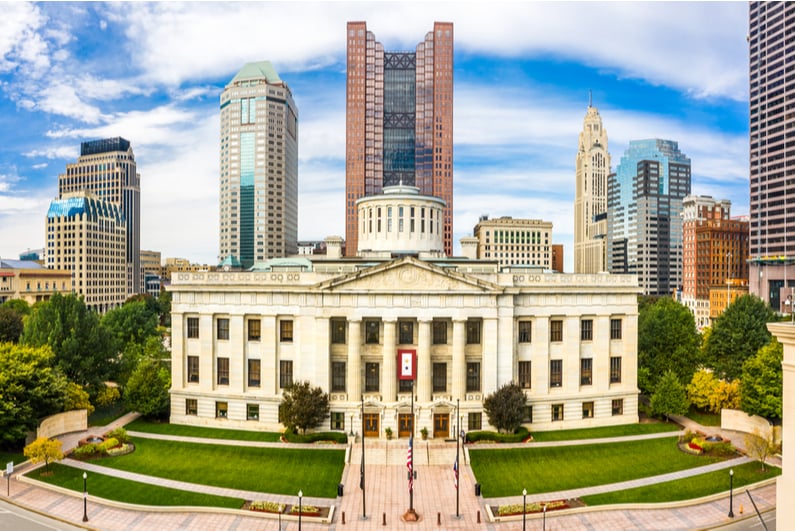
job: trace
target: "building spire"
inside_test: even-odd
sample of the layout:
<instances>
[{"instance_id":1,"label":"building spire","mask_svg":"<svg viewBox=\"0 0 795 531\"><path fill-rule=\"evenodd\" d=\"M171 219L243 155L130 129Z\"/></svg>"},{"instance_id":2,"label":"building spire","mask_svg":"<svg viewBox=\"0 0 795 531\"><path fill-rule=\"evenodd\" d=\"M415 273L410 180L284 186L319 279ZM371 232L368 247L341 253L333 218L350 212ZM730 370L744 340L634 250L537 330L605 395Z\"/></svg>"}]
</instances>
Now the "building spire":
<instances>
[{"instance_id":1,"label":"building spire","mask_svg":"<svg viewBox=\"0 0 795 531\"><path fill-rule=\"evenodd\" d=\"M588 106L589 108L592 107L592 91L593 90L589 89L589 101Z\"/></svg>"}]
</instances>

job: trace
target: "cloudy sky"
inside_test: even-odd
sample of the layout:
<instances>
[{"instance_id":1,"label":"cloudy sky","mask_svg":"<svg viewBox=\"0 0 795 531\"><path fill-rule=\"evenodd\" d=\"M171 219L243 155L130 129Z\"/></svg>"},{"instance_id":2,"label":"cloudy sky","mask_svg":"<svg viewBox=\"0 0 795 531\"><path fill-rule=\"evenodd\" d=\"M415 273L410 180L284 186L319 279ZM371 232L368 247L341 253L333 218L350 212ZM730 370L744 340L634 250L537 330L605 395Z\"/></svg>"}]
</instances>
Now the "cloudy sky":
<instances>
[{"instance_id":1,"label":"cloudy sky","mask_svg":"<svg viewBox=\"0 0 795 531\"><path fill-rule=\"evenodd\" d=\"M565 270L572 271L575 153L590 90L608 133L614 169L630 140L648 138L674 139L692 161L693 193L731 199L733 215L748 214L748 155L747 6L746 2L660 3L542 2L370 3L18 3L3 3L0 29L0 258L16 258L21 251L44 246L44 220L49 202L57 195L57 175L78 156L81 141L121 135L132 142L141 178L143 248L204 263L216 263L218 251L219 94L245 62L270 60L292 90L299 110L299 239L321 239L331 234L344 235L345 41L347 20L363 20L388 50L413 50L437 20L455 23L454 241L470 234L480 215L534 218L553 222L553 240L565 244Z\"/></svg>"}]
</instances>

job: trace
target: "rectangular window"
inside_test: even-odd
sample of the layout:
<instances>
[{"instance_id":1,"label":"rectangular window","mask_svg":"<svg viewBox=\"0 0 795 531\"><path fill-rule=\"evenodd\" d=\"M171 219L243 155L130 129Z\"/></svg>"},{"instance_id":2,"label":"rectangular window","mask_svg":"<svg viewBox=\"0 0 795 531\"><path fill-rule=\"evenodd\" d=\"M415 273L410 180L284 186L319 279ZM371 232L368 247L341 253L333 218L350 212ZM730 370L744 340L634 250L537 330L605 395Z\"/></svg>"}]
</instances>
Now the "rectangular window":
<instances>
[{"instance_id":1,"label":"rectangular window","mask_svg":"<svg viewBox=\"0 0 795 531\"><path fill-rule=\"evenodd\" d=\"M433 392L447 392L447 363L433 363L432 371L433 370L432 380Z\"/></svg>"},{"instance_id":2,"label":"rectangular window","mask_svg":"<svg viewBox=\"0 0 795 531\"><path fill-rule=\"evenodd\" d=\"M260 387L261 383L261 361L258 359L248 359L248 387Z\"/></svg>"},{"instance_id":3,"label":"rectangular window","mask_svg":"<svg viewBox=\"0 0 795 531\"><path fill-rule=\"evenodd\" d=\"M258 319L250 319L248 322L248 339L252 341L259 341L261 338L261 321Z\"/></svg>"},{"instance_id":4,"label":"rectangular window","mask_svg":"<svg viewBox=\"0 0 795 531\"><path fill-rule=\"evenodd\" d=\"M610 383L621 383L621 357L610 357Z\"/></svg>"},{"instance_id":5,"label":"rectangular window","mask_svg":"<svg viewBox=\"0 0 795 531\"><path fill-rule=\"evenodd\" d=\"M199 383L199 356L187 356L187 362L188 382L193 383Z\"/></svg>"},{"instance_id":6,"label":"rectangular window","mask_svg":"<svg viewBox=\"0 0 795 531\"><path fill-rule=\"evenodd\" d=\"M550 387L562 387L562 360L550 360Z\"/></svg>"},{"instance_id":7,"label":"rectangular window","mask_svg":"<svg viewBox=\"0 0 795 531\"><path fill-rule=\"evenodd\" d=\"M247 420L259 420L259 404L247 404L246 411L247 409Z\"/></svg>"},{"instance_id":8,"label":"rectangular window","mask_svg":"<svg viewBox=\"0 0 795 531\"><path fill-rule=\"evenodd\" d=\"M228 414L228 402L216 402L216 418L227 418Z\"/></svg>"},{"instance_id":9,"label":"rectangular window","mask_svg":"<svg viewBox=\"0 0 795 531\"><path fill-rule=\"evenodd\" d=\"M366 344L379 344L380 340L379 335L380 322L376 320L369 320L365 322L365 326Z\"/></svg>"},{"instance_id":10,"label":"rectangular window","mask_svg":"<svg viewBox=\"0 0 795 531\"><path fill-rule=\"evenodd\" d=\"M365 378L365 392L378 392L380 388L379 383L379 363L375 362L368 362L364 364L366 373Z\"/></svg>"},{"instance_id":11,"label":"rectangular window","mask_svg":"<svg viewBox=\"0 0 795 531\"><path fill-rule=\"evenodd\" d=\"M518 343L530 343L532 338L532 327L531 329L532 321L519 321L518 326Z\"/></svg>"},{"instance_id":12,"label":"rectangular window","mask_svg":"<svg viewBox=\"0 0 795 531\"><path fill-rule=\"evenodd\" d=\"M398 325L399 331L399 344L406 345L413 344L414 340L413 333L414 328L413 326L413 322L409 321L399 321Z\"/></svg>"},{"instance_id":13,"label":"rectangular window","mask_svg":"<svg viewBox=\"0 0 795 531\"><path fill-rule=\"evenodd\" d=\"M196 416L198 410L197 399L185 399L185 414L188 415Z\"/></svg>"},{"instance_id":14,"label":"rectangular window","mask_svg":"<svg viewBox=\"0 0 795 531\"><path fill-rule=\"evenodd\" d=\"M199 338L199 317L187 317L187 338Z\"/></svg>"},{"instance_id":15,"label":"rectangular window","mask_svg":"<svg viewBox=\"0 0 795 531\"><path fill-rule=\"evenodd\" d=\"M473 392L480 391L481 387L480 368L480 362L467 362L466 387L466 392Z\"/></svg>"},{"instance_id":16,"label":"rectangular window","mask_svg":"<svg viewBox=\"0 0 795 531\"><path fill-rule=\"evenodd\" d=\"M413 384L413 380L399 380L398 383L398 392L401 393L408 393L412 392Z\"/></svg>"},{"instance_id":17,"label":"rectangular window","mask_svg":"<svg viewBox=\"0 0 795 531\"><path fill-rule=\"evenodd\" d=\"M518 361L518 374L519 386L524 389L531 389L531 361Z\"/></svg>"},{"instance_id":18,"label":"rectangular window","mask_svg":"<svg viewBox=\"0 0 795 531\"><path fill-rule=\"evenodd\" d=\"M470 412L468 415L468 430L472 431L473 430L482 430L482 412Z\"/></svg>"},{"instance_id":19,"label":"rectangular window","mask_svg":"<svg viewBox=\"0 0 795 531\"><path fill-rule=\"evenodd\" d=\"M592 341L593 337L593 321L590 319L581 319L581 341Z\"/></svg>"},{"instance_id":20,"label":"rectangular window","mask_svg":"<svg viewBox=\"0 0 795 531\"><path fill-rule=\"evenodd\" d=\"M611 340L617 340L622 338L622 319L611 319L610 324L611 328L610 329L610 336Z\"/></svg>"},{"instance_id":21,"label":"rectangular window","mask_svg":"<svg viewBox=\"0 0 795 531\"><path fill-rule=\"evenodd\" d=\"M532 423L533 421L533 406L529 405L527 405L523 407L523 418L522 422L525 423Z\"/></svg>"},{"instance_id":22,"label":"rectangular window","mask_svg":"<svg viewBox=\"0 0 795 531\"><path fill-rule=\"evenodd\" d=\"M280 342L293 342L293 320L280 320Z\"/></svg>"},{"instance_id":23,"label":"rectangular window","mask_svg":"<svg viewBox=\"0 0 795 531\"><path fill-rule=\"evenodd\" d=\"M345 431L345 412L331 412L331 417L330 415L331 421L330 427L332 430Z\"/></svg>"},{"instance_id":24,"label":"rectangular window","mask_svg":"<svg viewBox=\"0 0 795 531\"><path fill-rule=\"evenodd\" d=\"M582 402L582 418L584 419L593 418L594 414L594 404L593 400L588 402Z\"/></svg>"},{"instance_id":25,"label":"rectangular window","mask_svg":"<svg viewBox=\"0 0 795 531\"><path fill-rule=\"evenodd\" d=\"M563 337L563 320L552 320L550 323L550 342L561 342Z\"/></svg>"},{"instance_id":26,"label":"rectangular window","mask_svg":"<svg viewBox=\"0 0 795 531\"><path fill-rule=\"evenodd\" d=\"M612 402L611 406L613 416L622 415L623 415L623 399L613 399Z\"/></svg>"},{"instance_id":27,"label":"rectangular window","mask_svg":"<svg viewBox=\"0 0 795 531\"><path fill-rule=\"evenodd\" d=\"M592 358L581 358L581 366L580 370L581 374L581 385L585 386L592 385Z\"/></svg>"},{"instance_id":28,"label":"rectangular window","mask_svg":"<svg viewBox=\"0 0 795 531\"><path fill-rule=\"evenodd\" d=\"M346 362L333 361L332 364L332 377L331 388L332 392L345 392L346 388Z\"/></svg>"},{"instance_id":29,"label":"rectangular window","mask_svg":"<svg viewBox=\"0 0 795 531\"><path fill-rule=\"evenodd\" d=\"M466 323L466 344L481 344L481 319L468 319Z\"/></svg>"},{"instance_id":30,"label":"rectangular window","mask_svg":"<svg viewBox=\"0 0 795 531\"><path fill-rule=\"evenodd\" d=\"M229 358L225 357L218 357L217 360L217 381L218 385L229 385Z\"/></svg>"},{"instance_id":31,"label":"rectangular window","mask_svg":"<svg viewBox=\"0 0 795 531\"><path fill-rule=\"evenodd\" d=\"M331 344L346 344L346 319L331 319Z\"/></svg>"},{"instance_id":32,"label":"rectangular window","mask_svg":"<svg viewBox=\"0 0 795 531\"><path fill-rule=\"evenodd\" d=\"M280 384L280 388L284 389L292 385L293 381L293 360L280 360L280 373L279 378Z\"/></svg>"},{"instance_id":33,"label":"rectangular window","mask_svg":"<svg viewBox=\"0 0 795 531\"><path fill-rule=\"evenodd\" d=\"M552 404L552 421L564 421L564 404Z\"/></svg>"},{"instance_id":34,"label":"rectangular window","mask_svg":"<svg viewBox=\"0 0 795 531\"><path fill-rule=\"evenodd\" d=\"M218 340L229 340L229 318L218 318L216 321L217 332L217 336L216 336Z\"/></svg>"},{"instance_id":35,"label":"rectangular window","mask_svg":"<svg viewBox=\"0 0 795 531\"><path fill-rule=\"evenodd\" d=\"M432 341L434 345L443 345L447 344L447 321L442 321L434 320L432 324Z\"/></svg>"}]
</instances>

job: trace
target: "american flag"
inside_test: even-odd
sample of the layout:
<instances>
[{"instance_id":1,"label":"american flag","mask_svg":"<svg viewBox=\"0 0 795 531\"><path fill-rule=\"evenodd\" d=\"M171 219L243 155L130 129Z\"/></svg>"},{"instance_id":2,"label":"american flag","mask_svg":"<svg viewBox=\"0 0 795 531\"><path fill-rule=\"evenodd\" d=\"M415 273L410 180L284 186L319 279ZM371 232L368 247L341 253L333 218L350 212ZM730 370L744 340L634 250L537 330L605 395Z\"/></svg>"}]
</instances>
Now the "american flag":
<instances>
[{"instance_id":1,"label":"american flag","mask_svg":"<svg viewBox=\"0 0 795 531\"><path fill-rule=\"evenodd\" d=\"M407 457L407 461L406 463L408 471L408 489L410 493L413 489L413 436L410 436L408 447Z\"/></svg>"},{"instance_id":2,"label":"american flag","mask_svg":"<svg viewBox=\"0 0 795 531\"><path fill-rule=\"evenodd\" d=\"M458 456L457 456L453 466L454 474L454 485L457 490L458 488L459 473L458 464Z\"/></svg>"}]
</instances>

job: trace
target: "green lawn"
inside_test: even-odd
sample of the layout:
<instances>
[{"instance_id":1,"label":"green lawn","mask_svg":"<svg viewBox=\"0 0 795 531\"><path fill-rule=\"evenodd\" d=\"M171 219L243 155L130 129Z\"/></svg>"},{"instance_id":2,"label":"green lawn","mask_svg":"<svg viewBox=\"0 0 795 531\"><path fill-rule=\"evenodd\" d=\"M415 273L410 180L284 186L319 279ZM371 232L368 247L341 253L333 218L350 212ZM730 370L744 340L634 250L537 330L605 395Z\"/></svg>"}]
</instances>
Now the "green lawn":
<instances>
[{"instance_id":1,"label":"green lawn","mask_svg":"<svg viewBox=\"0 0 795 531\"><path fill-rule=\"evenodd\" d=\"M722 460L716 457L691 455L680 451L675 438L664 438L618 443L608 443L578 446L533 447L499 450L470 448L471 463L474 474L481 486L484 497L496 497L516 495L526 488L529 493L539 493L579 488L612 483L653 476L710 464Z\"/></svg>"},{"instance_id":2,"label":"green lawn","mask_svg":"<svg viewBox=\"0 0 795 531\"><path fill-rule=\"evenodd\" d=\"M115 403L104 407L96 407L95 411L88 417L88 422L89 426L106 426L126 413L126 409L120 400Z\"/></svg>"},{"instance_id":3,"label":"green lawn","mask_svg":"<svg viewBox=\"0 0 795 531\"><path fill-rule=\"evenodd\" d=\"M620 504L625 503L658 503L692 499L722 492L729 490L729 470L721 470L679 480L656 484L649 486L583 497L582 500L588 505ZM758 462L754 462L734 467L734 475L733 484L735 489L782 474L780 468L768 466L763 473ZM739 490L734 492L739 495Z\"/></svg>"},{"instance_id":4,"label":"green lawn","mask_svg":"<svg viewBox=\"0 0 795 531\"><path fill-rule=\"evenodd\" d=\"M136 431L156 434L198 437L215 439L249 441L272 442L279 442L281 434L276 432L250 431L244 430L222 429L181 425L177 425L166 423L156 423L140 418L124 427L129 431Z\"/></svg>"},{"instance_id":5,"label":"green lawn","mask_svg":"<svg viewBox=\"0 0 795 531\"><path fill-rule=\"evenodd\" d=\"M547 442L601 438L627 436L641 435L666 432L671 431L678 431L681 429L677 424L671 423L646 423L642 424L632 424L617 426L611 426L594 428L565 430L541 432L532 432L534 441L543 442Z\"/></svg>"},{"instance_id":6,"label":"green lawn","mask_svg":"<svg viewBox=\"0 0 795 531\"><path fill-rule=\"evenodd\" d=\"M21 451L17 452L8 452L0 451L0 470L5 471L6 465L9 462L13 462L15 465L19 463L23 462L27 459Z\"/></svg>"},{"instance_id":7,"label":"green lawn","mask_svg":"<svg viewBox=\"0 0 795 531\"><path fill-rule=\"evenodd\" d=\"M98 465L181 481L247 490L280 494L294 494L301 490L308 496L321 497L336 497L336 489L341 478L344 466L345 449L320 449L316 450L281 448L259 448L209 444L187 443L148 439L132 438L137 450L128 455L94 461Z\"/></svg>"},{"instance_id":8,"label":"green lawn","mask_svg":"<svg viewBox=\"0 0 795 531\"><path fill-rule=\"evenodd\" d=\"M119 479L107 475L88 472L87 485L89 494L106 499L127 503L158 506L209 506L239 509L245 501L241 499L216 496L155 486L154 485ZM33 472L30 476L35 479L82 493L83 489L82 470L56 463L50 465L50 470L54 472L51 476L42 476L43 468Z\"/></svg>"},{"instance_id":9,"label":"green lawn","mask_svg":"<svg viewBox=\"0 0 795 531\"><path fill-rule=\"evenodd\" d=\"M721 419L720 414L698 411L695 407L691 406L687 415L688 418L704 426L716 427L720 427Z\"/></svg>"}]
</instances>

